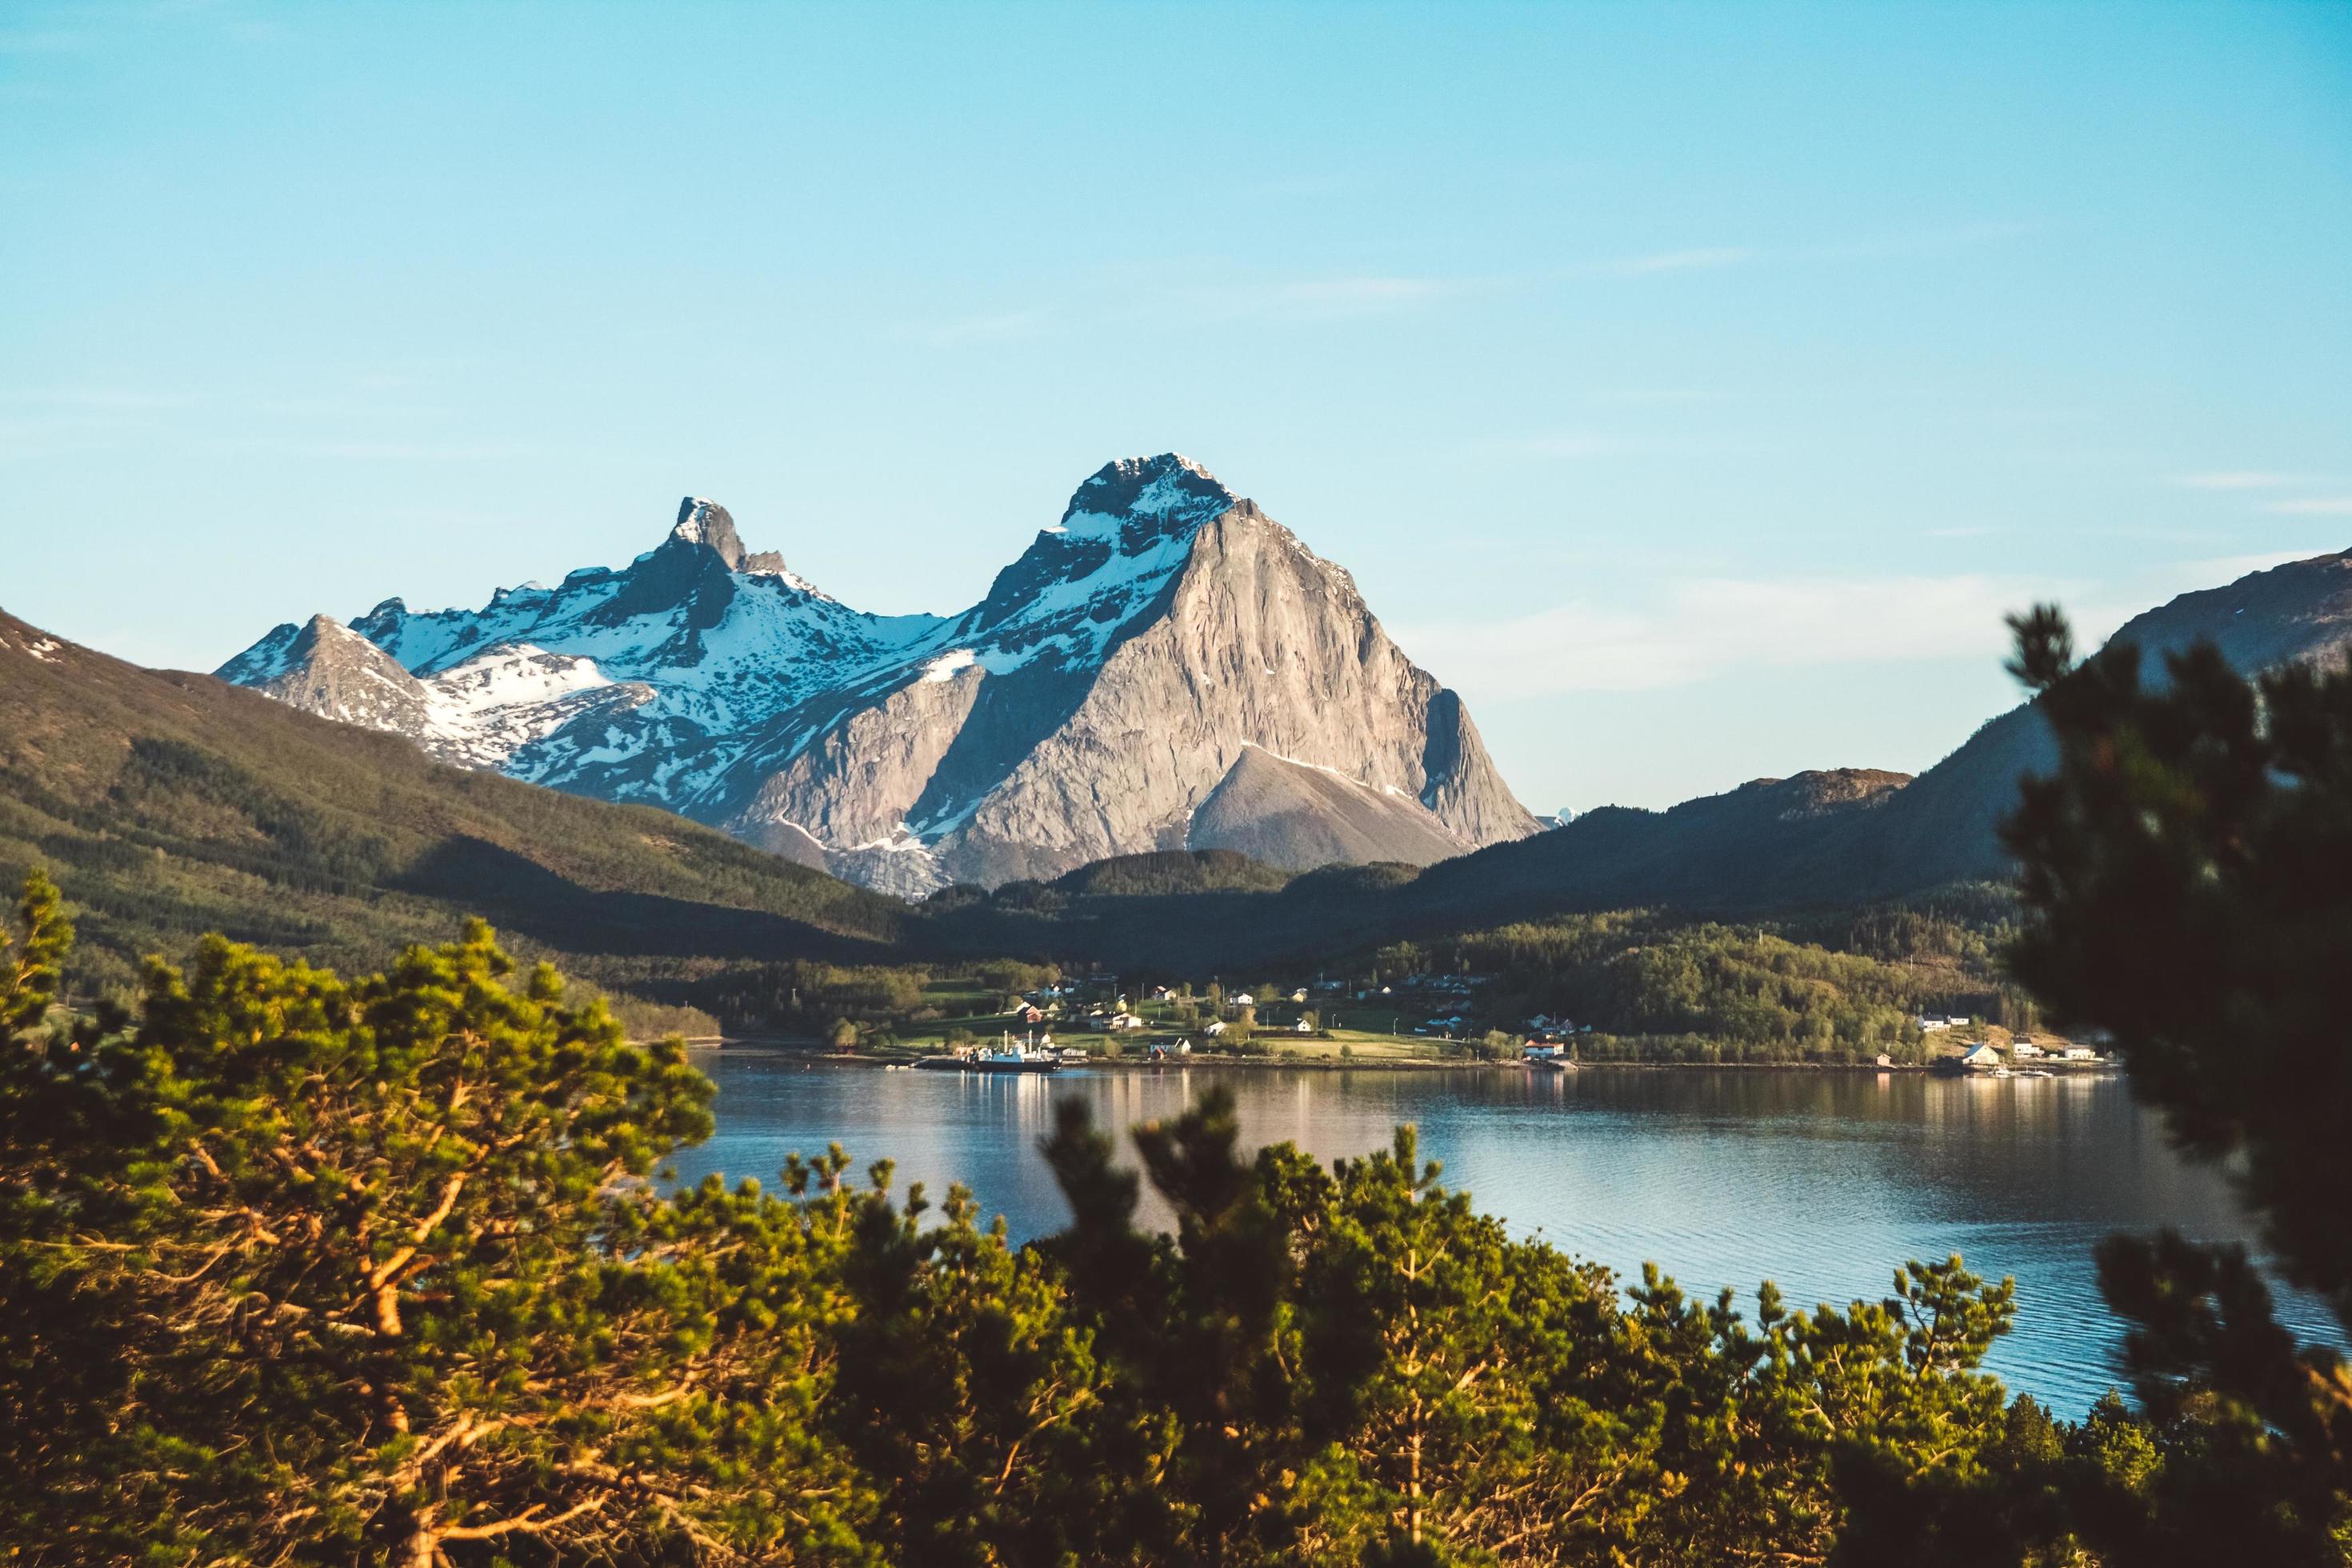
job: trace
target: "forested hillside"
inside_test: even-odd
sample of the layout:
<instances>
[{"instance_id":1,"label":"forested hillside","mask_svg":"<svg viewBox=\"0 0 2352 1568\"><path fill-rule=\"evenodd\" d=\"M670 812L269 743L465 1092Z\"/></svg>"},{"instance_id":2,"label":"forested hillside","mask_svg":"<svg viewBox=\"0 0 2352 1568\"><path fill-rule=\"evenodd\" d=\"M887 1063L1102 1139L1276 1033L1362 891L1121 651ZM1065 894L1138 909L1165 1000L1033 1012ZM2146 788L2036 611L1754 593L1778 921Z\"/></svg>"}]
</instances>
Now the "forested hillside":
<instances>
[{"instance_id":1,"label":"forested hillside","mask_svg":"<svg viewBox=\"0 0 2352 1568\"><path fill-rule=\"evenodd\" d=\"M559 956L587 979L613 984L625 959L642 969L684 961L769 960L866 953L899 936L904 906L779 859L662 811L607 805L432 763L408 741L315 718L205 676L146 670L52 637L0 613L0 878L47 864L76 909L85 943L76 979L97 990L127 984L143 953L184 954L199 933L214 930L317 963L380 963L405 942L454 936L467 912L488 916L528 952Z\"/></svg>"}]
</instances>

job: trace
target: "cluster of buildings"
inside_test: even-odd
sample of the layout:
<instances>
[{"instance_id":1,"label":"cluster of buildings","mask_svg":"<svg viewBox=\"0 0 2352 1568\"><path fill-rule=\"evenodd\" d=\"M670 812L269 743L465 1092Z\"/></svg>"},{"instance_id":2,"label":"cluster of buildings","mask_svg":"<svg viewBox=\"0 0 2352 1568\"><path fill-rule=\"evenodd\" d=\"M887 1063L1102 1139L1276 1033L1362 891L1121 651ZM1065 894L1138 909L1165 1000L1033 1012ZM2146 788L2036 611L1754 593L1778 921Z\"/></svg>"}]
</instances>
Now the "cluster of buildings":
<instances>
[{"instance_id":1,"label":"cluster of buildings","mask_svg":"<svg viewBox=\"0 0 2352 1568\"><path fill-rule=\"evenodd\" d=\"M1202 1022L1179 1025L1164 1020L1156 1024L1131 1009L1128 995L1116 994L1116 982L1075 980L1026 992L1013 1015L1016 1025L1035 1029L1060 1020L1072 1028L1113 1035L1164 1030L1182 1034L1181 1049L1230 1036L1238 1020L1255 1023L1255 1033L1317 1034L1318 1023L1306 1010L1313 1007L1362 1009L1361 1025L1451 1039L1464 1037L1482 1027L1473 999L1493 975L1457 973L1417 976L1393 984L1359 984L1325 978L1286 988L1234 991L1204 1006ZM1526 1032L1539 1041L1559 1045L1564 1057L1569 1036L1580 1031L1569 1018L1539 1015L1527 1023ZM1177 987L1160 984L1138 994L1145 1002L1169 1006L1200 999ZM1178 1039L1144 1041L1153 1055L1177 1054ZM1244 1010L1274 1009L1279 1021L1244 1018ZM1293 1016L1285 1005L1301 1009Z\"/></svg>"},{"instance_id":2,"label":"cluster of buildings","mask_svg":"<svg viewBox=\"0 0 2352 1568\"><path fill-rule=\"evenodd\" d=\"M2058 1060L2074 1063L2095 1062L2102 1059L2098 1051L2087 1043L2065 1042L2043 1046L2022 1037L2013 1040L2006 1050L1989 1042L1978 1042L1963 1051L1957 1060L1961 1068L1972 1070L2000 1070L2045 1060Z\"/></svg>"}]
</instances>

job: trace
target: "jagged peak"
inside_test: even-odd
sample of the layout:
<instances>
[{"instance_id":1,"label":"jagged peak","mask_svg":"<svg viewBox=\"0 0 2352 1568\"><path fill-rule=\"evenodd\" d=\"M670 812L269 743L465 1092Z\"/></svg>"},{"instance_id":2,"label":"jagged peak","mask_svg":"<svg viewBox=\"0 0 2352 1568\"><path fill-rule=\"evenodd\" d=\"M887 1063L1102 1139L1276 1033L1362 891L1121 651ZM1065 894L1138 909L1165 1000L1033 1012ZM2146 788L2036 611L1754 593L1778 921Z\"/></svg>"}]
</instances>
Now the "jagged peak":
<instances>
[{"instance_id":1,"label":"jagged peak","mask_svg":"<svg viewBox=\"0 0 2352 1568\"><path fill-rule=\"evenodd\" d=\"M718 553L730 571L741 568L746 553L729 510L713 500L689 495L682 500L676 522L669 536L669 541L705 546Z\"/></svg>"},{"instance_id":2,"label":"jagged peak","mask_svg":"<svg viewBox=\"0 0 2352 1568\"><path fill-rule=\"evenodd\" d=\"M781 552L774 551L750 552L743 546L730 514L724 507L705 498L688 496L681 500L677 519L667 542L705 546L716 552L730 571L750 575L777 578L797 591L824 597L814 586L790 571Z\"/></svg>"},{"instance_id":3,"label":"jagged peak","mask_svg":"<svg viewBox=\"0 0 2352 1568\"><path fill-rule=\"evenodd\" d=\"M1129 535L1140 523L1155 533L1204 523L1236 505L1240 499L1196 460L1171 451L1155 457L1121 458L1107 464L1076 488L1060 521L1045 530L1048 534L1087 536Z\"/></svg>"}]
</instances>

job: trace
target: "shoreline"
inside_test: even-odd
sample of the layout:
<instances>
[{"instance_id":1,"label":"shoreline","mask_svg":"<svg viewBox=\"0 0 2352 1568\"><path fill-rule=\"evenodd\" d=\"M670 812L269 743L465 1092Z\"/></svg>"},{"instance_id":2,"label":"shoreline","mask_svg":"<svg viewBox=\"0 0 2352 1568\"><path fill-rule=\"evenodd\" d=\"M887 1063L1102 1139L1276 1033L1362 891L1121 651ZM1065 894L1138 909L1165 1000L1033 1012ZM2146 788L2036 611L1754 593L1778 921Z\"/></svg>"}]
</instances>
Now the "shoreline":
<instances>
[{"instance_id":1,"label":"shoreline","mask_svg":"<svg viewBox=\"0 0 2352 1568\"><path fill-rule=\"evenodd\" d=\"M1491 1062L1412 1058L1248 1058L1197 1055L1157 1060L1104 1058L1065 1064L1062 1071L1161 1072L1170 1070L1449 1073L1517 1073L1535 1076L1559 1070L1565 1076L1589 1071L1722 1071L1929 1075L1998 1081L1990 1071L1939 1072L1934 1065L1818 1062L1713 1062L1608 1060L1578 1063L1564 1069L1535 1068L1517 1061ZM799 1061L803 1066L822 1065L847 1068L912 1067L921 1056L837 1053L800 1042L703 1037L687 1040L689 1050L773 1055ZM2026 1070L2049 1072L2053 1078L2120 1073L2119 1063L2103 1061L2089 1063L2048 1063Z\"/></svg>"}]
</instances>

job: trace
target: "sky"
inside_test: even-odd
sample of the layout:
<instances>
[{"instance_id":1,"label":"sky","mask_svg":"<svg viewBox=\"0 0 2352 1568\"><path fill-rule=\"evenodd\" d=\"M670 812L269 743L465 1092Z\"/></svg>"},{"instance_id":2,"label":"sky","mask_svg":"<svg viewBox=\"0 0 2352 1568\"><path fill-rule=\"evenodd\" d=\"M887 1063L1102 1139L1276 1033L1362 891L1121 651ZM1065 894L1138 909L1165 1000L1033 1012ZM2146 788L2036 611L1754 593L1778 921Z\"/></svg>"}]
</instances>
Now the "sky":
<instances>
[{"instance_id":1,"label":"sky","mask_svg":"<svg viewBox=\"0 0 2352 1568\"><path fill-rule=\"evenodd\" d=\"M1110 458L1184 451L1347 568L1407 653L1462 692L1508 781L1537 809L1655 805L1818 765L1924 769L2011 703L2001 615L2055 597L2095 636L2174 594L2352 543L2352 5L1002 5L7 4L0 4L0 608L137 662L208 669L285 619L485 601L493 588L627 560L658 542L688 491L728 505L744 538L845 602L880 614L961 609Z\"/></svg>"}]
</instances>

